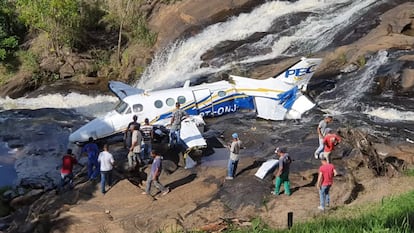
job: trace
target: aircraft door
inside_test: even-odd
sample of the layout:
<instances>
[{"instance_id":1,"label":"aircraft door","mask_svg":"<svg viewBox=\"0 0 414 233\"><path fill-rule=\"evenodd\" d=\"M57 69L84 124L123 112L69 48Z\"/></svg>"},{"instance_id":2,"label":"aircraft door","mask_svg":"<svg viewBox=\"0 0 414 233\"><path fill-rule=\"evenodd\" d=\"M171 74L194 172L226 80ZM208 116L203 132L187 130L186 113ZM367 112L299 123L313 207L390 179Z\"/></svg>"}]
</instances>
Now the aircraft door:
<instances>
[{"instance_id":1,"label":"aircraft door","mask_svg":"<svg viewBox=\"0 0 414 233\"><path fill-rule=\"evenodd\" d=\"M194 90L193 93L197 109L199 114L201 114L204 116L213 116L213 109L211 95L210 89L201 89L199 90Z\"/></svg>"}]
</instances>

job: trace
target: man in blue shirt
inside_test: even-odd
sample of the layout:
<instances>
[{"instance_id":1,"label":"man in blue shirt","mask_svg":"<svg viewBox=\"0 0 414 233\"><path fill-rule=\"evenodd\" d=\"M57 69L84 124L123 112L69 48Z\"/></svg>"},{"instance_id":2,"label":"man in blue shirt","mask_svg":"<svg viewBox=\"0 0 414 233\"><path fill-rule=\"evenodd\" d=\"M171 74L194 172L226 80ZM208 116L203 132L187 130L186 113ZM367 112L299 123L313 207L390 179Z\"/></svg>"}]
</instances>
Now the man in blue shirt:
<instances>
[{"instance_id":1,"label":"man in blue shirt","mask_svg":"<svg viewBox=\"0 0 414 233\"><path fill-rule=\"evenodd\" d=\"M150 193L152 182L162 193L162 195L166 195L170 190L162 185L159 181L159 177L161 173L162 169L162 158L158 152L154 150L152 150L151 155L154 159L152 164L150 173L147 178L146 185L146 190L141 194L146 194L150 195Z\"/></svg>"},{"instance_id":2,"label":"man in blue shirt","mask_svg":"<svg viewBox=\"0 0 414 233\"><path fill-rule=\"evenodd\" d=\"M81 154L82 156L85 152L87 154L88 158L88 176L89 180L95 180L100 172L100 167L98 161L99 149L96 143L94 143L94 138L90 137L88 142L82 149Z\"/></svg>"}]
</instances>

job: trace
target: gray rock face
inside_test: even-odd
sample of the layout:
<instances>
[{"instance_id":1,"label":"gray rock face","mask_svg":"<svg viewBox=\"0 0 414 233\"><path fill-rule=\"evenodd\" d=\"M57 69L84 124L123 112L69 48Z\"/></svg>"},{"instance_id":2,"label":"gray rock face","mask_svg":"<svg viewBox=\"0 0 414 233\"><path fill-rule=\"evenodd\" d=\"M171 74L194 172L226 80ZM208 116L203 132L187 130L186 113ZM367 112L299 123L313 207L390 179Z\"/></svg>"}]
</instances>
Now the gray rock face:
<instances>
[{"instance_id":1,"label":"gray rock face","mask_svg":"<svg viewBox=\"0 0 414 233\"><path fill-rule=\"evenodd\" d=\"M152 15L150 22L150 27L158 33L158 37L156 47L160 48L180 37L194 34L205 27L207 25L223 21L232 15L236 15L242 12L246 12L252 9L252 8L265 2L262 0L241 0L237 1L227 0L211 0L207 1L201 0L193 0L191 1L183 1L174 5L162 6L157 13Z\"/></svg>"},{"instance_id":2,"label":"gray rock face","mask_svg":"<svg viewBox=\"0 0 414 233\"><path fill-rule=\"evenodd\" d=\"M0 112L0 117L5 119L0 126L0 138L5 142L9 143L9 147L17 148L15 154L16 159L15 166L18 178L17 184L32 188L40 188L50 189L60 178L60 174L55 166L60 165L62 156L65 152L68 144L68 137L72 128L83 123L86 118L80 117L70 110L46 109L38 110L12 110Z\"/></svg>"},{"instance_id":3,"label":"gray rock face","mask_svg":"<svg viewBox=\"0 0 414 233\"><path fill-rule=\"evenodd\" d=\"M404 69L402 77L402 80L401 85L403 89L403 91L410 91L414 90L414 69Z\"/></svg>"}]
</instances>

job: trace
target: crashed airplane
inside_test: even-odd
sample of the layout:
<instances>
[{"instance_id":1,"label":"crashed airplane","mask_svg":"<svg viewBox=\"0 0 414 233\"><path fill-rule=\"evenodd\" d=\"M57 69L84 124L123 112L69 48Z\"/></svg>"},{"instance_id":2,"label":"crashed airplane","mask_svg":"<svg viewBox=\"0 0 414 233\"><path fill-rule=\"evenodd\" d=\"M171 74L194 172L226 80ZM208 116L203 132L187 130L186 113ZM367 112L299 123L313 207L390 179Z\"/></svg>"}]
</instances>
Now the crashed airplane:
<instances>
[{"instance_id":1,"label":"crashed airplane","mask_svg":"<svg viewBox=\"0 0 414 233\"><path fill-rule=\"evenodd\" d=\"M188 147L199 146L206 143L196 128L204 123L201 117L216 117L226 114L230 114L242 109L248 109L256 111L257 117L270 120L299 119L302 114L316 105L301 92L306 90L309 81L322 60L321 58L302 58L300 61L281 73L272 77L261 80L231 75L228 81L221 81L191 86L188 80L183 87L170 89L150 91L139 89L117 81L110 81L109 86L110 90L121 100L114 110L99 118L94 119L71 134L69 138L69 142L76 143L86 142L90 136L96 139L104 138L124 131L134 115L138 115L138 120L142 122L147 118L154 124L167 126L170 122L171 116L175 108L175 103L179 102L181 106L192 117L182 122L181 137Z\"/></svg>"}]
</instances>

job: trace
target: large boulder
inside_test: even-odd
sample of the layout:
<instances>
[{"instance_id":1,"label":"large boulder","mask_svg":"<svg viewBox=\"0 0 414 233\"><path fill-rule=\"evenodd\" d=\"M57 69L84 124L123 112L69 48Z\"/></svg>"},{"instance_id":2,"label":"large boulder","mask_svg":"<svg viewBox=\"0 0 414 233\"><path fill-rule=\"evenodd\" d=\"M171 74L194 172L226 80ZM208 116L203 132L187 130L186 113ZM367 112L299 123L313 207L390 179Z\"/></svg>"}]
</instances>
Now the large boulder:
<instances>
[{"instance_id":1,"label":"large boulder","mask_svg":"<svg viewBox=\"0 0 414 233\"><path fill-rule=\"evenodd\" d=\"M403 91L407 91L412 90L414 89L414 69L404 69L402 75L402 80L401 85L403 89Z\"/></svg>"},{"instance_id":2,"label":"large boulder","mask_svg":"<svg viewBox=\"0 0 414 233\"><path fill-rule=\"evenodd\" d=\"M9 81L5 84L0 87L0 96L3 97L18 98L23 96L28 92L34 89L36 85L35 81L32 77L32 76L31 72L27 71L21 71L16 75Z\"/></svg>"},{"instance_id":3,"label":"large boulder","mask_svg":"<svg viewBox=\"0 0 414 233\"><path fill-rule=\"evenodd\" d=\"M156 47L161 48L178 38L182 36L191 35L195 34L208 25L226 20L228 18L238 13L250 11L252 8L265 2L264 0L240 0L236 1L230 0L211 0L207 1L203 0L187 0L171 5L162 5L155 14L152 14L149 24L152 30L158 33Z\"/></svg>"},{"instance_id":4,"label":"large boulder","mask_svg":"<svg viewBox=\"0 0 414 233\"><path fill-rule=\"evenodd\" d=\"M366 55L381 50L385 50L393 48L402 49L412 49L414 46L414 36L410 36L409 33L404 33L406 30L411 31L414 24L413 22L414 2L409 2L400 5L388 11L382 15L380 24L376 28L372 30L364 37L352 44L339 47L333 51L324 54L324 61L318 69L318 71L322 75L328 74L343 69L351 64L355 64L362 67L364 64L363 60Z\"/></svg>"}]
</instances>

